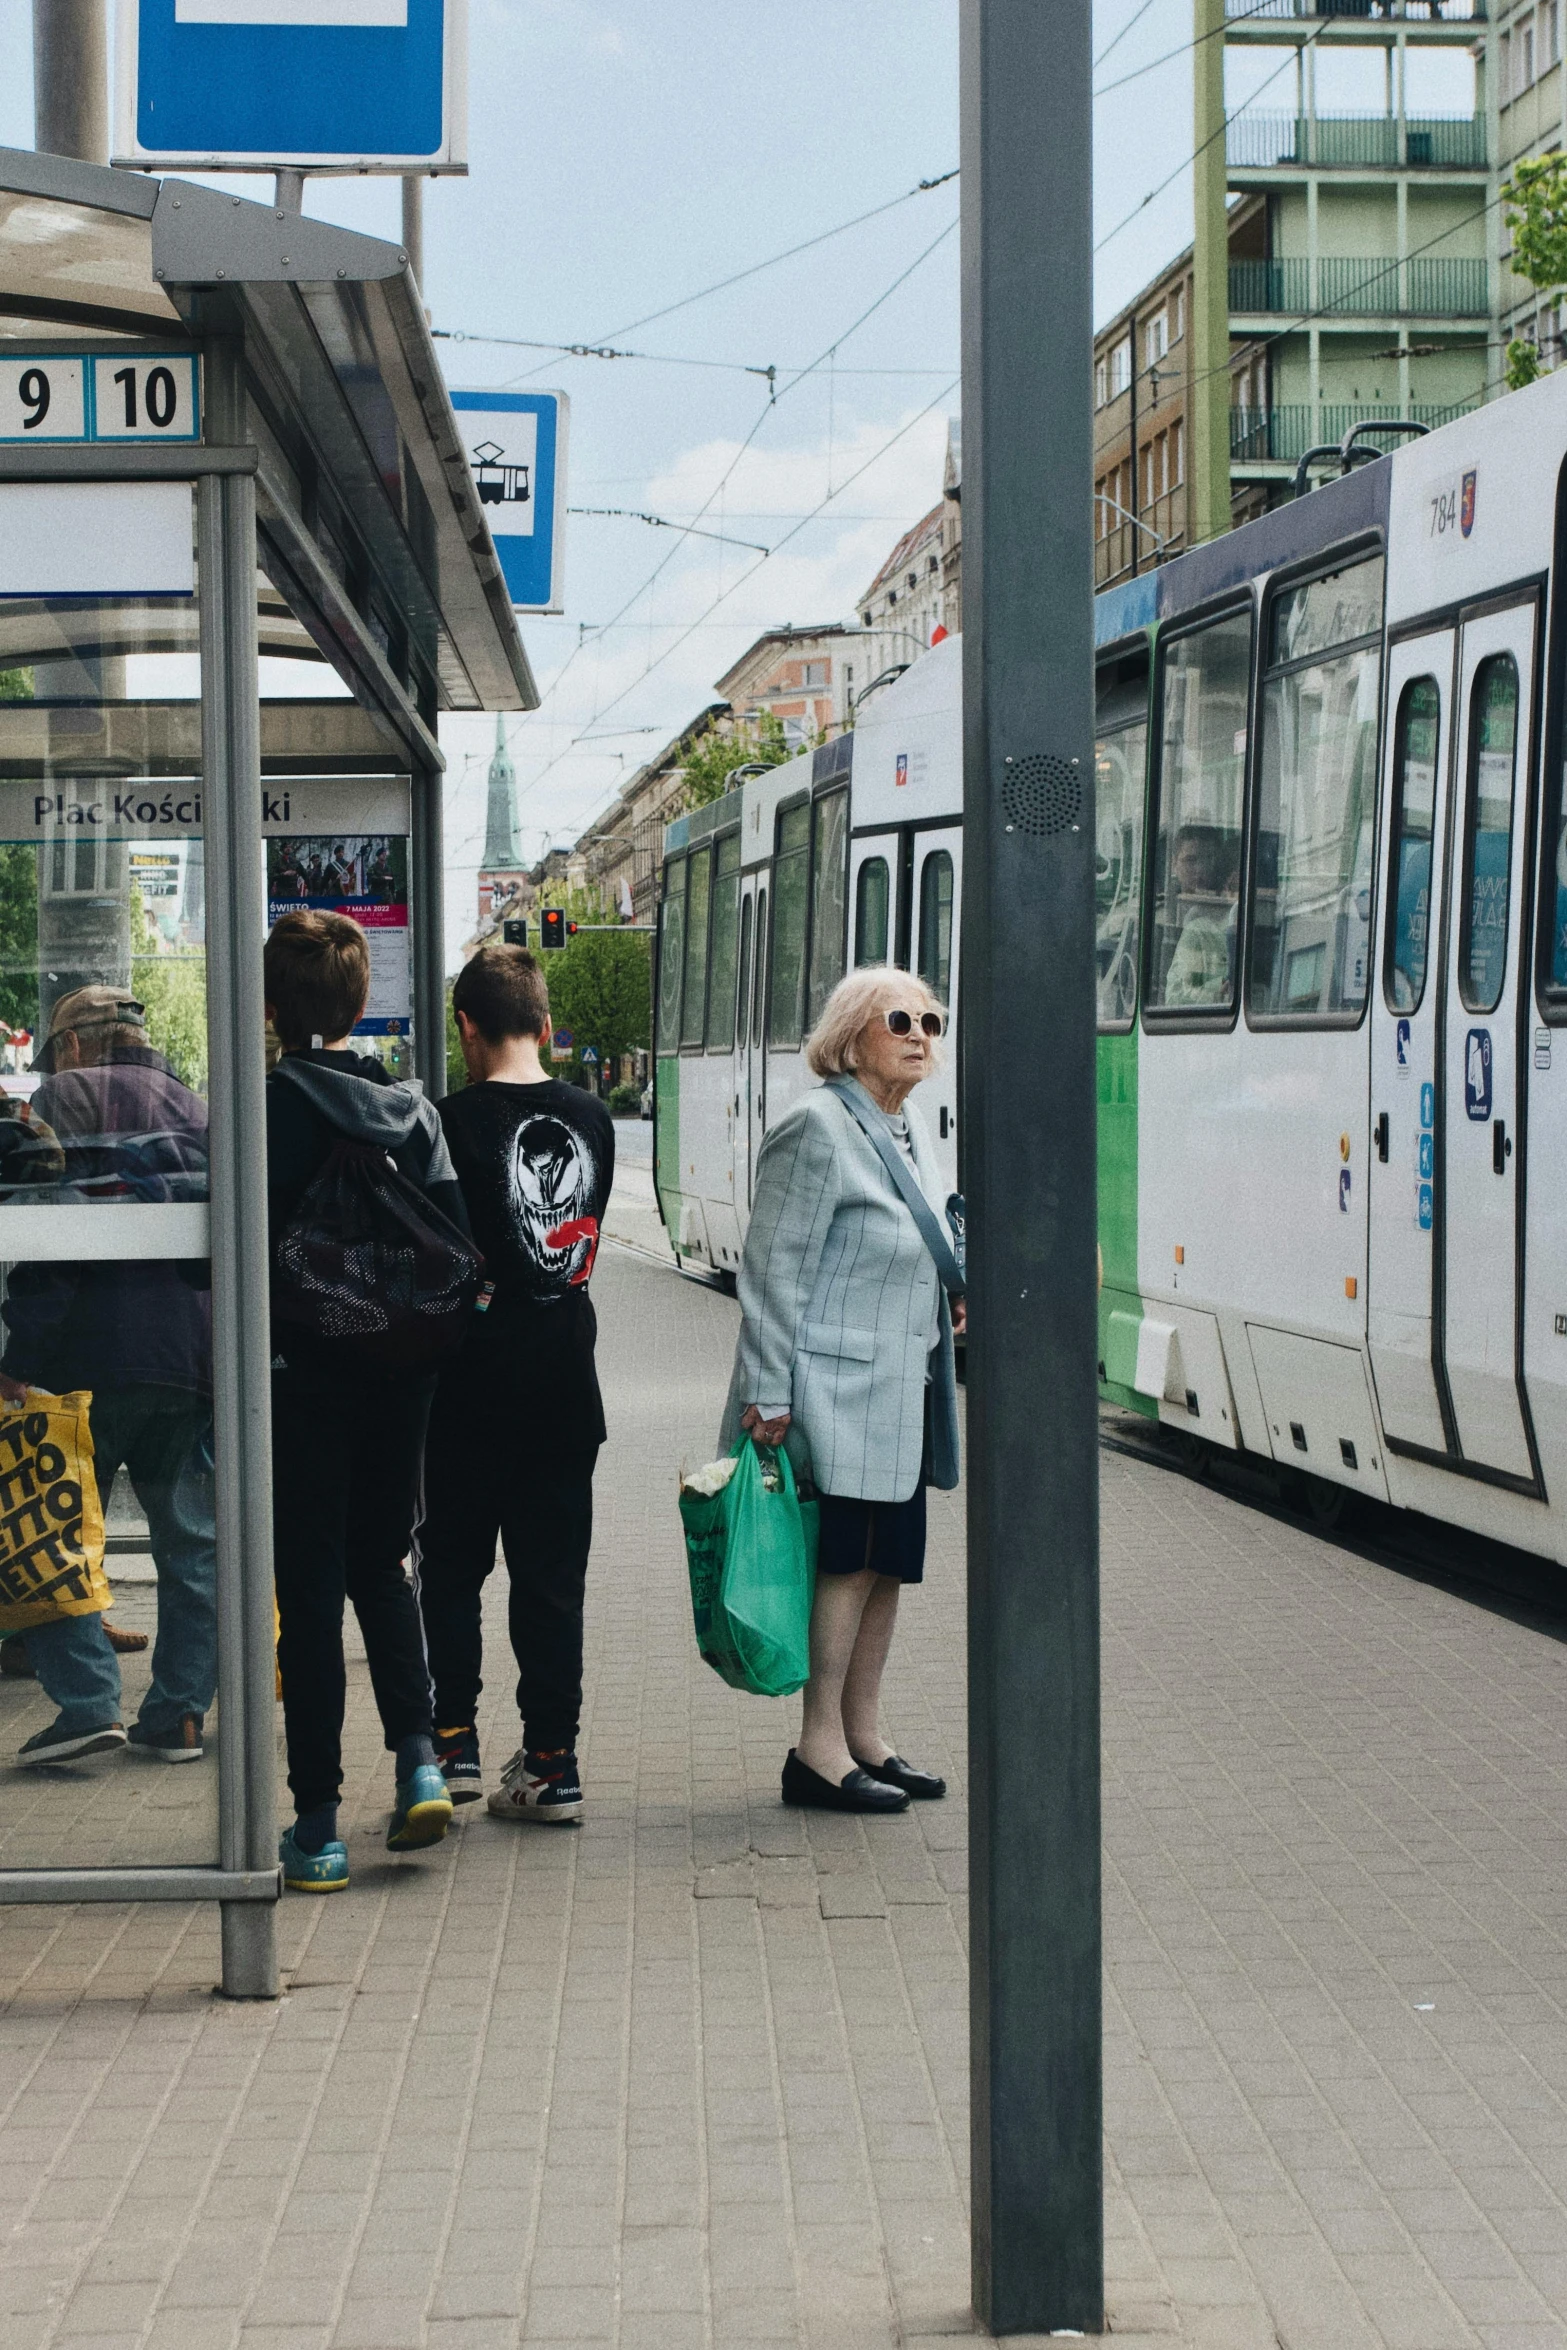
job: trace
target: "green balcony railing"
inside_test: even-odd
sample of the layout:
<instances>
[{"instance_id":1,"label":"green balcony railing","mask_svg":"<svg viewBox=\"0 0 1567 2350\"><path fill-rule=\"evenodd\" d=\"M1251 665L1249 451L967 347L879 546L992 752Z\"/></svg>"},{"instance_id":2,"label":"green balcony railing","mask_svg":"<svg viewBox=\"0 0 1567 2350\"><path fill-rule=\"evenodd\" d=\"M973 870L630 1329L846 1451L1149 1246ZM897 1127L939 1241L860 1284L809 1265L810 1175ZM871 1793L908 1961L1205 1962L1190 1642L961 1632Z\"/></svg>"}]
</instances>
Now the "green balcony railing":
<instances>
[{"instance_id":1,"label":"green balcony railing","mask_svg":"<svg viewBox=\"0 0 1567 2350\"><path fill-rule=\"evenodd\" d=\"M1308 260L1300 257L1232 262L1229 267L1229 303L1232 314L1402 315L1466 318L1488 315L1487 271L1484 259L1421 256L1404 263L1401 283L1399 262L1392 256L1324 257L1319 260L1318 297L1312 301Z\"/></svg>"},{"instance_id":2,"label":"green balcony railing","mask_svg":"<svg viewBox=\"0 0 1567 2350\"><path fill-rule=\"evenodd\" d=\"M1406 410L1368 403L1327 403L1316 409L1309 403L1286 404L1264 408L1231 408L1230 415L1231 462L1296 462L1308 447L1339 444L1353 424L1406 418L1435 428L1473 410L1476 401L1444 405L1414 404Z\"/></svg>"},{"instance_id":3,"label":"green balcony railing","mask_svg":"<svg viewBox=\"0 0 1567 2350\"><path fill-rule=\"evenodd\" d=\"M1410 118L1403 126L1404 157L1400 153L1400 125L1396 117L1319 115L1311 122L1305 116L1243 113L1231 118L1226 125L1226 154L1231 167L1254 170L1315 165L1324 168L1386 168L1406 160L1410 168L1484 169L1486 161L1485 125L1482 117Z\"/></svg>"}]
</instances>

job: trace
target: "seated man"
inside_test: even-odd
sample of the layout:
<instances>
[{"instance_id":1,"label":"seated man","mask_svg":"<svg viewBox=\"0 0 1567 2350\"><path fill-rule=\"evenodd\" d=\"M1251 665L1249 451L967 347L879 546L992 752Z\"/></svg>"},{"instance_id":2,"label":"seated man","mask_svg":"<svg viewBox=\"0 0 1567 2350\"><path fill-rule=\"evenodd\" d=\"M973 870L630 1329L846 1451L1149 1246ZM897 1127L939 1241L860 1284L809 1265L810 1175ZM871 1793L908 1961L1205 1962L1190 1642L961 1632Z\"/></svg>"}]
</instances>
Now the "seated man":
<instances>
[{"instance_id":1,"label":"seated man","mask_svg":"<svg viewBox=\"0 0 1567 2350\"><path fill-rule=\"evenodd\" d=\"M110 1261L20 1263L12 1272L2 1313L7 1332L0 1362L0 1396L19 1402L29 1386L58 1393L88 1390L97 1482L105 1512L121 1466L145 1510L158 1582L159 1618L151 1682L128 1738L121 1719L120 1667L102 1616L67 1616L27 1631L27 1653L43 1689L60 1709L57 1721L25 1742L20 1759L30 1765L57 1762L127 1744L168 1763L200 1760L205 1716L215 1691L217 1658L209 1284L206 1263ZM45 1074L32 1105L65 1154L63 1197L186 1199L206 1197L207 1108L147 1040L142 1007L127 990L88 985L59 999L35 1067Z\"/></svg>"},{"instance_id":2,"label":"seated man","mask_svg":"<svg viewBox=\"0 0 1567 2350\"><path fill-rule=\"evenodd\" d=\"M1170 863L1176 905L1182 909L1180 934L1167 971L1163 1001L1167 1007L1221 1005L1232 1001L1240 837L1214 824L1194 823L1183 826L1177 834Z\"/></svg>"}]
</instances>

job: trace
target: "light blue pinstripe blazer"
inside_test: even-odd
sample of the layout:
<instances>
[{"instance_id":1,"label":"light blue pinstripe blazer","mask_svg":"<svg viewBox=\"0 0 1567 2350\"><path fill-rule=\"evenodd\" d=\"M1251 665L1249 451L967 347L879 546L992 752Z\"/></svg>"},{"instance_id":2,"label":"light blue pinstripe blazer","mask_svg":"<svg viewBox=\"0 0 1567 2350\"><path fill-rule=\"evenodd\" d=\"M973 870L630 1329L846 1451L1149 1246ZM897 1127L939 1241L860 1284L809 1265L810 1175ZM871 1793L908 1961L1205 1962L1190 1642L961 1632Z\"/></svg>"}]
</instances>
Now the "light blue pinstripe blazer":
<instances>
[{"instance_id":1,"label":"light blue pinstripe blazer","mask_svg":"<svg viewBox=\"0 0 1567 2350\"><path fill-rule=\"evenodd\" d=\"M769 1418L786 1409L794 1415L787 1445L797 1472L810 1475L820 1491L849 1498L903 1502L916 1491L922 1460L927 1371L931 1377L932 1483L947 1489L958 1483L958 1419L950 1312L927 1247L875 1150L840 1100L820 1087L797 1101L766 1136L757 1157L752 1211L738 1284L742 1321L720 1443L725 1452L737 1441L740 1413L754 1401ZM919 1174L933 1196L938 1182L928 1137L911 1100L906 1106ZM939 1325L936 1346L927 1351L933 1320Z\"/></svg>"}]
</instances>

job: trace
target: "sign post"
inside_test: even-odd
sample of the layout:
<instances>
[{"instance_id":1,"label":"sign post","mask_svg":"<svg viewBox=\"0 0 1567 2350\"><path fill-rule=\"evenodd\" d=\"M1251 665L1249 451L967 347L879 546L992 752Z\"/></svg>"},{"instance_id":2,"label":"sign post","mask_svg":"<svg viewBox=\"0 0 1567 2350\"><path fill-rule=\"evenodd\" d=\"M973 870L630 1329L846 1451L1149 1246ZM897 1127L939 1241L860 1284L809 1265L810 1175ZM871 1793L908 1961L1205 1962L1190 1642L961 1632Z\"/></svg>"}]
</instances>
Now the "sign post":
<instances>
[{"instance_id":1,"label":"sign post","mask_svg":"<svg viewBox=\"0 0 1567 2350\"><path fill-rule=\"evenodd\" d=\"M968 1205L971 2064L974 2307L995 2335L1100 2331L1103 2313L1092 644L1090 10L1086 0L1047 9L1038 0L963 0L961 15L964 613L964 1177Z\"/></svg>"},{"instance_id":2,"label":"sign post","mask_svg":"<svg viewBox=\"0 0 1567 2350\"><path fill-rule=\"evenodd\" d=\"M465 174L467 0L118 0L114 163L136 169Z\"/></svg>"}]
</instances>

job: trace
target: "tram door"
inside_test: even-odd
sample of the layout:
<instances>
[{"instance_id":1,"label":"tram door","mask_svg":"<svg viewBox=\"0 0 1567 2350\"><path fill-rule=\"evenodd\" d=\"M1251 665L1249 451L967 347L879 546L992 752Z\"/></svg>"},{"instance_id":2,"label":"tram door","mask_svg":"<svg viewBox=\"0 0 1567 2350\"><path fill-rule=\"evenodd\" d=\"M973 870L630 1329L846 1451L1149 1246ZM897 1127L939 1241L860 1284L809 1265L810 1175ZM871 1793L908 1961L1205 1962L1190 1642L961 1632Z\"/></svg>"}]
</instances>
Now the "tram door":
<instances>
[{"instance_id":1,"label":"tram door","mask_svg":"<svg viewBox=\"0 0 1567 2350\"><path fill-rule=\"evenodd\" d=\"M1440 995L1438 957L1444 872L1446 795L1456 644L1450 628L1394 644L1389 655L1384 794L1383 936L1372 1000L1369 1190L1368 1338L1382 1421L1388 1440L1442 1455L1448 1446L1433 1357L1436 1100Z\"/></svg>"},{"instance_id":2,"label":"tram door","mask_svg":"<svg viewBox=\"0 0 1567 2350\"><path fill-rule=\"evenodd\" d=\"M755 925L758 892L755 876L742 878L740 895L733 1112L733 1198L743 1226L750 1199L750 1175L753 1147L752 1124L752 995L755 960Z\"/></svg>"},{"instance_id":3,"label":"tram door","mask_svg":"<svg viewBox=\"0 0 1567 2350\"><path fill-rule=\"evenodd\" d=\"M1537 611L1534 599L1467 624L1463 630L1444 955L1446 960L1437 1116L1441 1170L1438 1194L1444 1362L1458 1448L1466 1462L1532 1482L1534 1473L1519 1372L1521 1153L1516 1149L1522 1081L1518 1058L1519 990L1524 983L1525 853L1529 731Z\"/></svg>"},{"instance_id":4,"label":"tram door","mask_svg":"<svg viewBox=\"0 0 1567 2350\"><path fill-rule=\"evenodd\" d=\"M744 1117L736 1122L737 1140L736 1203L743 1201L748 1217L756 1157L766 1130L766 1031L769 909L768 868L763 868L760 874L746 885L751 897L742 899L742 923L747 901L753 905L754 917L751 927L749 985L750 1010L745 1025L745 1045L739 1056L739 1080L744 1088ZM744 1160L743 1181L738 1162L743 1152Z\"/></svg>"}]
</instances>

